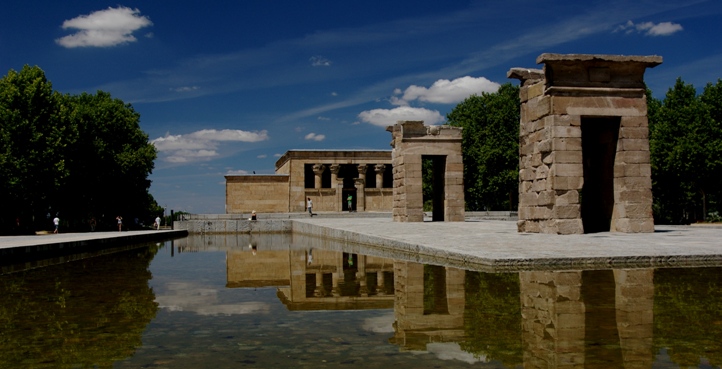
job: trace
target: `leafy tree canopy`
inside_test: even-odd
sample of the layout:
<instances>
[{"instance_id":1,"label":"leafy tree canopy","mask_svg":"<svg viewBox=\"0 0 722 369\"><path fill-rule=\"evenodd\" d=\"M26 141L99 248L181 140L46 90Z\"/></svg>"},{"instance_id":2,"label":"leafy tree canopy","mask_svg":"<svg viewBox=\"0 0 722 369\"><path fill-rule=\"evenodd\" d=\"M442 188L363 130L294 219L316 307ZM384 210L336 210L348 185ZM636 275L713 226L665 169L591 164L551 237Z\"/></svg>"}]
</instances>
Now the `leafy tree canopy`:
<instances>
[{"instance_id":1,"label":"leafy tree canopy","mask_svg":"<svg viewBox=\"0 0 722 369\"><path fill-rule=\"evenodd\" d=\"M127 219L144 219L153 217L161 211L148 191L151 182L147 179L153 168L156 150L140 127L140 115L130 106L100 90L97 94L63 95L53 90L43 71L38 67L26 66L19 72L12 70L0 80L0 202L4 204L0 212L0 233L31 232L51 226L49 217L60 216L62 228L85 229L90 219L95 218L100 228L120 214Z\"/></svg>"},{"instance_id":2,"label":"leafy tree canopy","mask_svg":"<svg viewBox=\"0 0 722 369\"><path fill-rule=\"evenodd\" d=\"M466 206L468 210L515 210L518 202L518 162L519 120L520 110L519 87L508 83L501 86L497 92L470 96L454 108L447 116L448 125L462 127L462 151L464 158L464 177Z\"/></svg>"},{"instance_id":3,"label":"leafy tree canopy","mask_svg":"<svg viewBox=\"0 0 722 369\"><path fill-rule=\"evenodd\" d=\"M718 81L716 85L708 84L701 95L697 96L695 88L691 85L685 83L679 78L661 102L649 97L650 150L655 201L654 208L656 221L663 223L684 223L706 218L709 211L708 205L712 204L712 209L719 211L722 179L722 122L719 118L722 114L722 82Z\"/></svg>"}]
</instances>

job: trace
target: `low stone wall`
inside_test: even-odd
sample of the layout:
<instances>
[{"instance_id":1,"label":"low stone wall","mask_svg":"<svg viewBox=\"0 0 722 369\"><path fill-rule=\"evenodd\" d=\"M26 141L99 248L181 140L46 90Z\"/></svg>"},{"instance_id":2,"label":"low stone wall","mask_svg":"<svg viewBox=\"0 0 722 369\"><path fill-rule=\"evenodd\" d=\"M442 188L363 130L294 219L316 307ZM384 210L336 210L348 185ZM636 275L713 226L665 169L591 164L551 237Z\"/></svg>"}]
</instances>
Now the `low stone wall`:
<instances>
[{"instance_id":1,"label":"low stone wall","mask_svg":"<svg viewBox=\"0 0 722 369\"><path fill-rule=\"evenodd\" d=\"M183 221L174 221L174 230L186 230L191 234L221 234L244 233L283 233L292 231L291 219L308 218L308 213L269 213L265 214L258 214L258 220L254 221L248 220L249 214L185 214ZM499 211L489 211L487 212L466 212L466 221L496 220L517 221L517 212ZM363 212L359 213L337 212L330 212L326 213L318 213L313 217L328 218L368 218L385 217L390 218L391 214L387 212ZM431 213L425 213L426 217L430 219Z\"/></svg>"},{"instance_id":2,"label":"low stone wall","mask_svg":"<svg viewBox=\"0 0 722 369\"><path fill-rule=\"evenodd\" d=\"M245 219L223 219L219 218L213 219L203 219L179 221L174 221L174 229L179 230L187 230L189 234L220 233L283 233L291 231L291 221L286 219L270 219L253 221Z\"/></svg>"}]
</instances>

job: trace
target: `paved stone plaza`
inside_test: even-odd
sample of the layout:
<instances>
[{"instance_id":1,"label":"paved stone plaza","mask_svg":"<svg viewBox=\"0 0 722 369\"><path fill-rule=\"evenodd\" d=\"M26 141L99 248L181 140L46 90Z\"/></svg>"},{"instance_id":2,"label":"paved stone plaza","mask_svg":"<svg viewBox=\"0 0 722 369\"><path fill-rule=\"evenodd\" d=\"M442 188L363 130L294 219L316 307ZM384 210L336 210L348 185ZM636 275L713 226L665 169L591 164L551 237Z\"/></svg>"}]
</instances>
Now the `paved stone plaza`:
<instances>
[{"instance_id":1,"label":"paved stone plaza","mask_svg":"<svg viewBox=\"0 0 722 369\"><path fill-rule=\"evenodd\" d=\"M382 251L379 256L408 258L415 257L418 261L432 263L437 262L469 269L496 271L515 271L529 269L559 270L566 269L599 269L633 267L711 266L722 265L722 226L656 226L654 233L625 233L607 232L588 234L562 235L517 233L516 223L512 221L487 221L400 223L381 218L345 219L295 219L292 228L295 233L367 245Z\"/></svg>"},{"instance_id":2,"label":"paved stone plaza","mask_svg":"<svg viewBox=\"0 0 722 369\"><path fill-rule=\"evenodd\" d=\"M657 225L654 233L622 233L606 232L590 234L564 235L518 233L515 221L486 220L459 222L421 222L405 223L393 222L390 217L330 217L260 220L255 222L244 220L234 222L253 224L249 232L263 233L266 221L275 231L292 230L295 238L307 242L336 242L381 256L461 267L469 269L495 271L514 271L530 269L552 270L639 267L708 266L722 265L722 226L669 226ZM0 237L0 249L34 246L39 247L68 242L90 242L122 237L142 236L152 233L158 236L163 233L168 237L178 236L172 231L137 231L133 232L109 232L27 236ZM177 232L193 231L193 221L176 222ZM282 229L278 229L278 222L289 222Z\"/></svg>"}]
</instances>

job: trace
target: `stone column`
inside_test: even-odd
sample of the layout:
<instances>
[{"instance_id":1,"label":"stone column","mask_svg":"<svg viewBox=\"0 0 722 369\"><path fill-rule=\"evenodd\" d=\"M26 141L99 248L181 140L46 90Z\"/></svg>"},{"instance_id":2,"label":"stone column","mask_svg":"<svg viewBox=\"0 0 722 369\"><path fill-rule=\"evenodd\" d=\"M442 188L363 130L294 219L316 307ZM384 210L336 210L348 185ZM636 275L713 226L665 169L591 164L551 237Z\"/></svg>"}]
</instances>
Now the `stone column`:
<instances>
[{"instance_id":1,"label":"stone column","mask_svg":"<svg viewBox=\"0 0 722 369\"><path fill-rule=\"evenodd\" d=\"M332 187L335 185L338 179L338 174L340 170L340 165L338 164L330 164L329 167L331 174L331 179Z\"/></svg>"},{"instance_id":2,"label":"stone column","mask_svg":"<svg viewBox=\"0 0 722 369\"><path fill-rule=\"evenodd\" d=\"M330 164L329 168L331 172L331 188L334 188L336 190L335 194L336 202L335 200L336 205L335 207L338 212L342 211L342 191L338 184L338 174L340 170L340 164Z\"/></svg>"},{"instance_id":3,"label":"stone column","mask_svg":"<svg viewBox=\"0 0 722 369\"><path fill-rule=\"evenodd\" d=\"M315 175L315 183L314 188L318 189L322 188L322 175L326 167L322 164L314 164L313 167L313 171Z\"/></svg>"},{"instance_id":4,"label":"stone column","mask_svg":"<svg viewBox=\"0 0 722 369\"><path fill-rule=\"evenodd\" d=\"M376 164L374 168L375 169L376 177L376 188L383 188L383 175L386 169L386 168L385 164Z\"/></svg>"},{"instance_id":5,"label":"stone column","mask_svg":"<svg viewBox=\"0 0 722 369\"><path fill-rule=\"evenodd\" d=\"M341 290L339 285L340 281L342 281L344 277L344 272L343 267L344 261L342 252L338 252L335 265L334 271L332 274L332 296L337 297L341 297Z\"/></svg>"},{"instance_id":6,"label":"stone column","mask_svg":"<svg viewBox=\"0 0 722 369\"><path fill-rule=\"evenodd\" d=\"M367 167L367 165L365 164L359 164L357 168L358 169L359 177L357 178L364 180L365 183L365 178Z\"/></svg>"},{"instance_id":7,"label":"stone column","mask_svg":"<svg viewBox=\"0 0 722 369\"><path fill-rule=\"evenodd\" d=\"M365 265L366 257L365 255L358 254L358 260L357 258L358 267L356 275L356 279L359 284L360 288L359 289L359 293L361 297L368 297L369 293L368 286L367 286Z\"/></svg>"},{"instance_id":8,"label":"stone column","mask_svg":"<svg viewBox=\"0 0 722 369\"><path fill-rule=\"evenodd\" d=\"M385 280L384 271L380 269L377 273L377 295L381 296L385 295Z\"/></svg>"},{"instance_id":9,"label":"stone column","mask_svg":"<svg viewBox=\"0 0 722 369\"><path fill-rule=\"evenodd\" d=\"M356 202L356 211L365 211L365 180L361 178L355 178L356 197L357 195Z\"/></svg>"},{"instance_id":10,"label":"stone column","mask_svg":"<svg viewBox=\"0 0 722 369\"><path fill-rule=\"evenodd\" d=\"M317 297L322 297L326 296L326 292L324 287L323 284L323 273L319 272L315 273L315 280L316 286L314 292L314 296Z\"/></svg>"}]
</instances>

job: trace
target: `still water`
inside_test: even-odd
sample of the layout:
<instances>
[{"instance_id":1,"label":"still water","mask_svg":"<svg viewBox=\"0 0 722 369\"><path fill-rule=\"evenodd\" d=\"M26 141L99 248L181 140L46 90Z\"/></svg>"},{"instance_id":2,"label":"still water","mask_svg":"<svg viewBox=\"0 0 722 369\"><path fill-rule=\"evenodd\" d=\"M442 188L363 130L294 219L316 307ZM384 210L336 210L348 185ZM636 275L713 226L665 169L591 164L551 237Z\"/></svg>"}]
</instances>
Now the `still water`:
<instances>
[{"instance_id":1,"label":"still water","mask_svg":"<svg viewBox=\"0 0 722 369\"><path fill-rule=\"evenodd\" d=\"M722 364L722 270L714 268L483 272L390 258L377 250L290 235L198 237L194 236L61 264L0 275L0 368L400 368L715 368Z\"/></svg>"}]
</instances>

